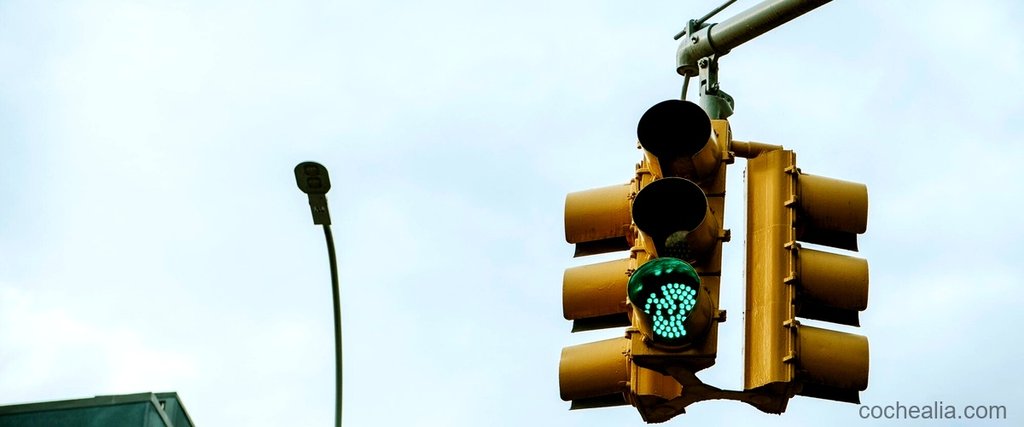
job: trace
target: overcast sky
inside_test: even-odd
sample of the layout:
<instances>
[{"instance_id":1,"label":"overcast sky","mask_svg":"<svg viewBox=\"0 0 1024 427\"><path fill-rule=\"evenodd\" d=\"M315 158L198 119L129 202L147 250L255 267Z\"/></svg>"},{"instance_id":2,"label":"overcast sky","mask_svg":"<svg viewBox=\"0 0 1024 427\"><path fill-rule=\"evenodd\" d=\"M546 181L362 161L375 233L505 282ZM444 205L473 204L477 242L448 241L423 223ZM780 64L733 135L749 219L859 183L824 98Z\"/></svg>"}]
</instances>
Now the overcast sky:
<instances>
[{"instance_id":1,"label":"overcast sky","mask_svg":"<svg viewBox=\"0 0 1024 427\"><path fill-rule=\"evenodd\" d=\"M720 1L321 2L5 1L0 7L0 405L150 391L177 391L197 425L314 426L333 423L333 351L329 272L322 230L312 224L306 198L295 186L291 168L312 159L328 166L343 298L346 426L642 425L634 407L571 411L558 394L558 357L563 346L622 335L621 329L573 335L560 309L562 269L610 257L574 260L563 233L563 202L567 192L627 182L640 155L635 146L635 124L647 107L680 94L672 35ZM870 338L871 374L861 401L868 405L1007 405L1010 425L1024 418L1019 325L1023 324L1024 148L1021 141L1024 106L1024 6L1014 1L837 0L734 50L721 60L721 86L737 100L731 126L737 139L779 144L796 151L802 171L868 184L870 203L868 231L859 241L871 268L870 301L857 331ZM731 314L720 330L718 363L700 376L714 386L742 388L744 160L729 167L726 225L735 237L726 247L720 308ZM857 405L798 397L783 416L766 415L738 402L699 402L675 424L862 425ZM712 21L723 19L756 3L743 0Z\"/></svg>"}]
</instances>

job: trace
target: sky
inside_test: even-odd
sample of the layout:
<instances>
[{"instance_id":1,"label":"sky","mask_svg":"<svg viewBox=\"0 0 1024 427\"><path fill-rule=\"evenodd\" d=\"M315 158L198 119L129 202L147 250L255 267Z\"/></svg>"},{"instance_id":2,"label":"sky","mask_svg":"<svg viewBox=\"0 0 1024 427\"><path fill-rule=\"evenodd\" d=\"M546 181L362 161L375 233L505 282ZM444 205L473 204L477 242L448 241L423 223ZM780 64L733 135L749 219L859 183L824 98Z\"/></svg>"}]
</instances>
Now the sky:
<instances>
[{"instance_id":1,"label":"sky","mask_svg":"<svg viewBox=\"0 0 1024 427\"><path fill-rule=\"evenodd\" d=\"M649 106L678 96L683 79L675 73L676 32L717 5L717 0L631 2L521 2L131 1L40 2L5 0L0 9L0 405L152 391L177 391L197 425L313 426L333 423L334 364L329 273L324 238L291 174L296 163L314 159L329 168L333 187L328 195L338 253L344 333L344 416L346 425L477 426L557 425L562 426L643 425L633 407L569 411L558 390L558 354L566 346L623 335L621 328L573 334L561 311L561 275L565 268L623 256L619 254L574 259L563 230L564 197L570 192L628 182L638 160L635 123ZM1009 419L984 421L986 425L1016 425L1024 415L1024 373L1017 367L1024 353L1015 328L1022 323L1024 173L1021 114L1024 110L1024 5L1011 1L837 0L735 49L720 60L722 88L737 100L731 126L736 139L777 144L795 151L802 171L867 184L869 196L868 230L858 241L871 270L870 299L859 328L836 328L868 336L871 354L869 387L860 395L864 405L1004 405ZM744 187L742 158L729 167L725 225L735 237L725 246L720 307L731 314L720 330L717 364L699 377L721 388L742 389ZM696 403L671 424L863 425L907 422L861 419L858 406L797 396L783 415L767 415L736 401ZM756 3L743 0L711 21L720 21ZM928 420L927 425L960 425L963 420Z\"/></svg>"}]
</instances>

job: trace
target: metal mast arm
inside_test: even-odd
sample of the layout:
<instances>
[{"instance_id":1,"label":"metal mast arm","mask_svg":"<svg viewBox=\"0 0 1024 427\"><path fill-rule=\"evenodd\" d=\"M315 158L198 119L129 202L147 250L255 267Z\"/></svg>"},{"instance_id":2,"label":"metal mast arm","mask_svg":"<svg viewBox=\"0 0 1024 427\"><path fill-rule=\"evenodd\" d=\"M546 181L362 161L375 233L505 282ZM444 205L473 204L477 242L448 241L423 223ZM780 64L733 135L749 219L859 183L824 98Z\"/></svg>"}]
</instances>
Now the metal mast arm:
<instances>
[{"instance_id":1,"label":"metal mast arm","mask_svg":"<svg viewBox=\"0 0 1024 427\"><path fill-rule=\"evenodd\" d=\"M695 76L699 74L698 63L699 59L713 55L721 57L732 49L752 39L824 4L832 0L766 0L720 23L701 27L686 35L677 51L677 73L686 76Z\"/></svg>"}]
</instances>

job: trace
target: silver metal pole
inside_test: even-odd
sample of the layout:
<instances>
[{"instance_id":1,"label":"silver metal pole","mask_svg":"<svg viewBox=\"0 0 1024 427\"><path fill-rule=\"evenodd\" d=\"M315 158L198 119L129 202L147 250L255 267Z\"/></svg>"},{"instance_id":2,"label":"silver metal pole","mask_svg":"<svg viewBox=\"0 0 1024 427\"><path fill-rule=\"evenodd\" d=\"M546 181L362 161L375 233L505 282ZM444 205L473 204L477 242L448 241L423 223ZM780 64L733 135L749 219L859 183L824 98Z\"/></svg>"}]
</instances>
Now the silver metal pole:
<instances>
[{"instance_id":1,"label":"silver metal pole","mask_svg":"<svg viewBox=\"0 0 1024 427\"><path fill-rule=\"evenodd\" d=\"M677 71L683 76L696 76L698 72L698 59L713 55L722 56L732 49L803 14L831 1L832 0L766 0L720 23L703 27L684 37L677 52Z\"/></svg>"}]
</instances>

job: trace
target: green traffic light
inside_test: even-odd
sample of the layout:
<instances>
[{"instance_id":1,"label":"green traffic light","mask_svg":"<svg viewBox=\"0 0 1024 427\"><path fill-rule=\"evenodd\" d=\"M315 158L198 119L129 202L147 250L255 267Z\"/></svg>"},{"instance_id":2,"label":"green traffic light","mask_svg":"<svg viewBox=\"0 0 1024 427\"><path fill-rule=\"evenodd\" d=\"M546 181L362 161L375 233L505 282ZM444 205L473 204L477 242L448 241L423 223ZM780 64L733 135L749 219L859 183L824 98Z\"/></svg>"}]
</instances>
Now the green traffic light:
<instances>
[{"instance_id":1,"label":"green traffic light","mask_svg":"<svg viewBox=\"0 0 1024 427\"><path fill-rule=\"evenodd\" d=\"M686 343L703 330L697 330L697 325L706 325L706 319L692 319L702 313L694 313L701 301L700 282L699 275L689 263L673 257L661 257L645 263L632 274L628 283L628 299L646 318L655 342L668 345L681 345Z\"/></svg>"}]
</instances>

